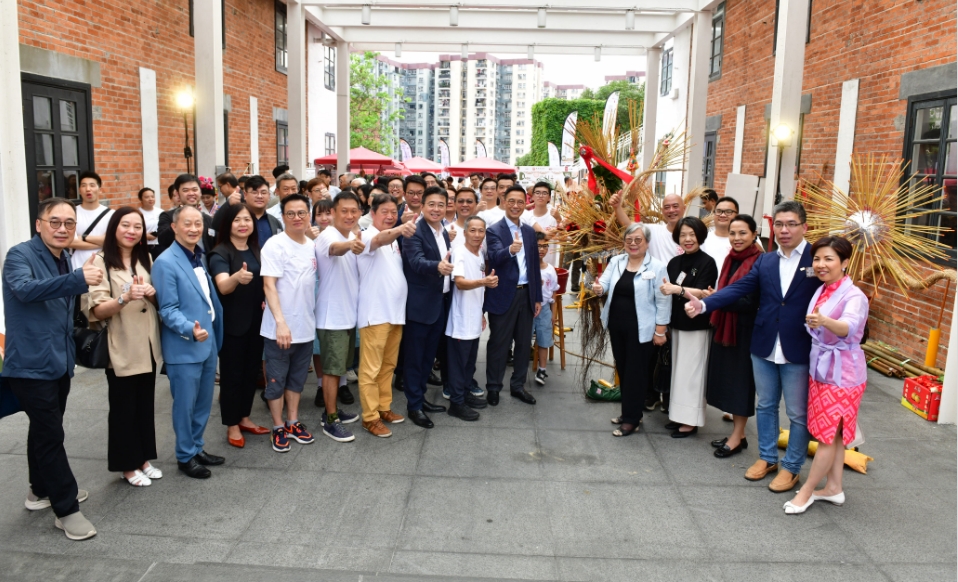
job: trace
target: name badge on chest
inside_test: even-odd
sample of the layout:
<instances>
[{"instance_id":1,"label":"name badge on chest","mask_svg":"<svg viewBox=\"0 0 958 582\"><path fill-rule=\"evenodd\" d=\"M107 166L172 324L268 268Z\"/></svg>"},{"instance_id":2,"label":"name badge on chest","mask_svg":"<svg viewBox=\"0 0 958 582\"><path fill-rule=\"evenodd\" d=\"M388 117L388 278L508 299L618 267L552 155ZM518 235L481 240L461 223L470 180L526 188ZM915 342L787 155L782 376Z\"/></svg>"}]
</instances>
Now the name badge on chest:
<instances>
[{"instance_id":1,"label":"name badge on chest","mask_svg":"<svg viewBox=\"0 0 958 582\"><path fill-rule=\"evenodd\" d=\"M676 285L682 285L682 284L686 278L686 273L684 272L680 272L680 273L676 279Z\"/></svg>"},{"instance_id":2,"label":"name badge on chest","mask_svg":"<svg viewBox=\"0 0 958 582\"><path fill-rule=\"evenodd\" d=\"M655 277L655 273L652 271L646 271L642 273L641 278L644 280L653 280Z\"/></svg>"}]
</instances>

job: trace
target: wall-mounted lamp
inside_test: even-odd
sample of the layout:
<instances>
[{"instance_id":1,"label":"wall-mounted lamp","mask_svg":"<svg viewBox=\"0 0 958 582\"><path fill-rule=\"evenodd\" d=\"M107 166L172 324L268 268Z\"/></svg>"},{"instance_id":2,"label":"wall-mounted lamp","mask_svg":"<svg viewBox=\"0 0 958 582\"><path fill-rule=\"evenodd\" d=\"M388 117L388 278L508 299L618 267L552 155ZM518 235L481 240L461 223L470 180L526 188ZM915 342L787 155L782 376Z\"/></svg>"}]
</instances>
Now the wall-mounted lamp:
<instances>
[{"instance_id":1,"label":"wall-mounted lamp","mask_svg":"<svg viewBox=\"0 0 958 582\"><path fill-rule=\"evenodd\" d=\"M538 28L546 28L547 11L545 7L538 9L537 16L537 24Z\"/></svg>"},{"instance_id":2,"label":"wall-mounted lamp","mask_svg":"<svg viewBox=\"0 0 958 582\"><path fill-rule=\"evenodd\" d=\"M625 30L634 30L635 26L635 10L627 10L626 13L626 19Z\"/></svg>"},{"instance_id":3,"label":"wall-mounted lamp","mask_svg":"<svg viewBox=\"0 0 958 582\"><path fill-rule=\"evenodd\" d=\"M395 43L395 55L397 58L402 56L402 43Z\"/></svg>"},{"instance_id":4,"label":"wall-mounted lamp","mask_svg":"<svg viewBox=\"0 0 958 582\"><path fill-rule=\"evenodd\" d=\"M459 10L458 6L451 6L450 9L450 26L458 26L459 16Z\"/></svg>"},{"instance_id":5,"label":"wall-mounted lamp","mask_svg":"<svg viewBox=\"0 0 958 582\"><path fill-rule=\"evenodd\" d=\"M601 51L601 47L595 47L594 52L594 60L597 62L601 61L601 57L602 53Z\"/></svg>"},{"instance_id":6,"label":"wall-mounted lamp","mask_svg":"<svg viewBox=\"0 0 958 582\"><path fill-rule=\"evenodd\" d=\"M361 21L363 25L371 25L371 6L367 4L362 6L362 12Z\"/></svg>"}]
</instances>

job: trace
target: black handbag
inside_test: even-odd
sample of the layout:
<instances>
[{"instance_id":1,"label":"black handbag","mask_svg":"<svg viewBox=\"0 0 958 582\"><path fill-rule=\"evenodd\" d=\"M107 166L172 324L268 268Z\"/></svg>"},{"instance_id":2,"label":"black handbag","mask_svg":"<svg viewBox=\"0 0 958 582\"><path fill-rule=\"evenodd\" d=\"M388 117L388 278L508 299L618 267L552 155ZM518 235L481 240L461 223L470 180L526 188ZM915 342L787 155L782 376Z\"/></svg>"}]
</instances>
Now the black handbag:
<instances>
[{"instance_id":1,"label":"black handbag","mask_svg":"<svg viewBox=\"0 0 958 582\"><path fill-rule=\"evenodd\" d=\"M77 303L75 311L73 336L76 350L76 364L90 369L106 369L110 363L108 339L108 324L104 321L100 328L95 330L90 328L89 320L79 307L81 297L77 297ZM109 280L110 297L113 298L112 289L112 281ZM109 269L106 276L109 277Z\"/></svg>"}]
</instances>

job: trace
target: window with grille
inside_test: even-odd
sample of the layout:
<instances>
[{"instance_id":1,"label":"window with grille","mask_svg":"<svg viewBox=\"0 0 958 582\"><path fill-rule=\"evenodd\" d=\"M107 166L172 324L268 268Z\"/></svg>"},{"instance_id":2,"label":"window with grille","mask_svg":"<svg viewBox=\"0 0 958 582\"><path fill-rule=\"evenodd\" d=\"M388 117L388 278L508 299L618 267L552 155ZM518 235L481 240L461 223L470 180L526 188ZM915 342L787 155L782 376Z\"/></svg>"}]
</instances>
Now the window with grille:
<instances>
[{"instance_id":1,"label":"window with grille","mask_svg":"<svg viewBox=\"0 0 958 582\"><path fill-rule=\"evenodd\" d=\"M674 53L672 47L663 52L661 57L660 92L662 96L668 95L672 88L672 74Z\"/></svg>"}]
</instances>

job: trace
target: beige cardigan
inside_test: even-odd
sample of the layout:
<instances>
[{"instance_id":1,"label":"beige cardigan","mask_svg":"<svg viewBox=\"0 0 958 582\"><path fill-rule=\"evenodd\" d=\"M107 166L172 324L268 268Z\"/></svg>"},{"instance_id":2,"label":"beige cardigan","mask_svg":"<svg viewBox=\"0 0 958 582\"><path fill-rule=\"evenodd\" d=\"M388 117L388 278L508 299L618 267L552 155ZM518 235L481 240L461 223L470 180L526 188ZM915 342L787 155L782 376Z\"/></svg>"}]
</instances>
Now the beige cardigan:
<instances>
[{"instance_id":1,"label":"beige cardigan","mask_svg":"<svg viewBox=\"0 0 958 582\"><path fill-rule=\"evenodd\" d=\"M162 360L158 317L156 307L149 301L143 299L134 301L125 306L108 320L108 340L111 367L119 378L152 372L151 353L158 371L162 365ZM132 282L132 275L128 270L107 269L102 254L98 253L94 259L94 264L106 274L99 285L91 286L85 302L87 305L85 310L91 322L98 321L91 313L93 307L117 298L122 294L124 285ZM151 284L151 277L142 264L138 264L137 275L143 278L144 283Z\"/></svg>"}]
</instances>

